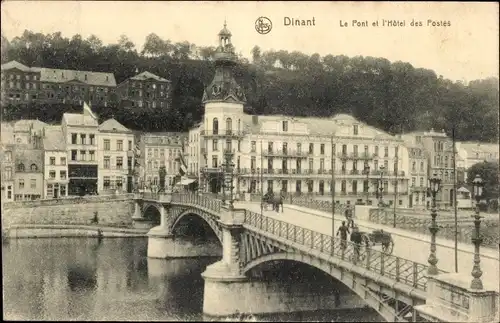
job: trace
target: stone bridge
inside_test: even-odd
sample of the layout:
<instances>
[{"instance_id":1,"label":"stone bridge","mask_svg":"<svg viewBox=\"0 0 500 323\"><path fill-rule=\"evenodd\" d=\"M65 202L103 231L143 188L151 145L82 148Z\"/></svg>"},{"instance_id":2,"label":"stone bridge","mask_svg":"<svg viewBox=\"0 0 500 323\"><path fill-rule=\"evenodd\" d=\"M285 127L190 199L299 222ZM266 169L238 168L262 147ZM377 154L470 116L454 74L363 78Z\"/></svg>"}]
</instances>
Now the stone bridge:
<instances>
[{"instance_id":1,"label":"stone bridge","mask_svg":"<svg viewBox=\"0 0 500 323\"><path fill-rule=\"evenodd\" d=\"M148 257L159 258L194 256L192 247L180 248L173 243L176 228L185 216L195 216L204 221L213 231L222 245L222 259L208 267L202 275L205 280L203 312L208 315L221 316L243 313L287 312L291 309L312 310L339 308L339 293L331 290L318 295L312 286L301 286L299 282L285 285L277 283L271 284L259 279L259 268L272 264L301 263L321 271L346 287L381 315L386 321L431 321L494 322L497 311L498 292L483 290L471 290L465 278L457 274L449 274L442 272L436 276L427 276L427 265L385 253L374 248L361 248L359 256L355 256L354 245L334 237L246 209L226 206L221 201L200 195L143 193L135 196L135 220L139 220L148 208L155 207L160 215L160 224L149 231Z\"/></svg>"}]
</instances>

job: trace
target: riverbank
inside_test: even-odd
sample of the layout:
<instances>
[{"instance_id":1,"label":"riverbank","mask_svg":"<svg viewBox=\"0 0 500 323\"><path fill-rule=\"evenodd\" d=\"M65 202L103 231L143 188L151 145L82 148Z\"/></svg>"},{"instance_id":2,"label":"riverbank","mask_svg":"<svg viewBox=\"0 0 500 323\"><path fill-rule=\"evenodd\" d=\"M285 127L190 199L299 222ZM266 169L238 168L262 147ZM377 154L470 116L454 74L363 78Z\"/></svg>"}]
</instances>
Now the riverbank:
<instances>
[{"instance_id":1,"label":"riverbank","mask_svg":"<svg viewBox=\"0 0 500 323\"><path fill-rule=\"evenodd\" d=\"M129 237L145 237L149 229L138 229L119 227L92 225L52 225L30 224L21 225L11 225L8 229L2 230L2 235L3 239L36 238L54 238L77 237L101 237L105 238L114 237L118 238Z\"/></svg>"}]
</instances>

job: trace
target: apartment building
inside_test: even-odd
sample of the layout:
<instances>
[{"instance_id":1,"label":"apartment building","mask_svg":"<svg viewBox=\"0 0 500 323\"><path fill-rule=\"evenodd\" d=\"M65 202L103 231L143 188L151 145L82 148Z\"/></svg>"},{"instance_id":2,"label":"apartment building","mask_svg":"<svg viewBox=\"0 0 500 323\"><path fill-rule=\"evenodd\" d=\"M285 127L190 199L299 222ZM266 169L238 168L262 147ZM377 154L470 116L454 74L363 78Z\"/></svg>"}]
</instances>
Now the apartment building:
<instances>
[{"instance_id":1,"label":"apartment building","mask_svg":"<svg viewBox=\"0 0 500 323\"><path fill-rule=\"evenodd\" d=\"M68 186L69 182L68 173L68 166L67 159L68 155L66 147L65 137L61 125L55 126L48 126L43 129L44 172L44 183L45 187L44 194L44 198L48 199L68 196Z\"/></svg>"},{"instance_id":2,"label":"apartment building","mask_svg":"<svg viewBox=\"0 0 500 323\"><path fill-rule=\"evenodd\" d=\"M159 171L160 167L165 167L166 173L165 182L167 186L173 185L174 179L179 173L179 163L177 159L182 151L184 142L187 140L187 134L175 132L166 132L162 133L145 133L141 135L140 143L141 157L141 168L139 181L142 188L154 188L159 186Z\"/></svg>"},{"instance_id":3,"label":"apartment building","mask_svg":"<svg viewBox=\"0 0 500 323\"><path fill-rule=\"evenodd\" d=\"M14 201L14 172L15 166L14 157L13 153L15 146L12 142L8 143L9 142L4 143L4 139L2 136L1 151L0 159L1 161L1 198L3 202Z\"/></svg>"},{"instance_id":4,"label":"apartment building","mask_svg":"<svg viewBox=\"0 0 500 323\"><path fill-rule=\"evenodd\" d=\"M98 191L102 194L113 192L132 192L134 180L133 173L135 163L134 158L134 150L135 146L134 133L114 119L108 119L99 125L98 152L99 177L98 178Z\"/></svg>"},{"instance_id":5,"label":"apartment building","mask_svg":"<svg viewBox=\"0 0 500 323\"><path fill-rule=\"evenodd\" d=\"M154 108L169 109L171 106L171 93L172 89L170 81L147 71L145 71L127 79L118 85L116 89L117 96L119 100L128 104L132 107L145 108Z\"/></svg>"},{"instance_id":6,"label":"apartment building","mask_svg":"<svg viewBox=\"0 0 500 323\"><path fill-rule=\"evenodd\" d=\"M409 166L408 173L410 177L409 184L409 208L426 208L427 204L427 189L428 185L427 181L429 177L428 172L428 154L421 142L417 143L413 141L414 137L410 137L405 139L405 146L407 147L409 156Z\"/></svg>"},{"instance_id":7,"label":"apartment building","mask_svg":"<svg viewBox=\"0 0 500 323\"><path fill-rule=\"evenodd\" d=\"M95 194L98 190L98 159L97 157L98 143L97 137L99 132L97 118L86 105L82 114L71 113L64 113L61 126L66 143L68 168L68 195L74 195Z\"/></svg>"},{"instance_id":8,"label":"apartment building","mask_svg":"<svg viewBox=\"0 0 500 323\"><path fill-rule=\"evenodd\" d=\"M463 176L460 180L462 182L467 182L467 169L468 169L475 164L483 162L499 162L499 144L497 143L464 142L457 142L456 145L458 155L463 161L463 167L464 171Z\"/></svg>"},{"instance_id":9,"label":"apartment building","mask_svg":"<svg viewBox=\"0 0 500 323\"><path fill-rule=\"evenodd\" d=\"M116 81L113 73L97 72L59 69L55 69L40 67L29 67L16 61L11 61L1 65L1 78L2 104L25 104L33 102L44 103L54 103L83 104L83 102L87 102L94 106L106 106L116 101L115 93Z\"/></svg>"},{"instance_id":10,"label":"apartment building","mask_svg":"<svg viewBox=\"0 0 500 323\"><path fill-rule=\"evenodd\" d=\"M41 199L44 195L44 183L43 172L44 168L43 157L44 153L42 147L35 147L28 145L24 145L18 144L14 150L14 156L16 165L14 177L14 199L17 201Z\"/></svg>"}]
</instances>

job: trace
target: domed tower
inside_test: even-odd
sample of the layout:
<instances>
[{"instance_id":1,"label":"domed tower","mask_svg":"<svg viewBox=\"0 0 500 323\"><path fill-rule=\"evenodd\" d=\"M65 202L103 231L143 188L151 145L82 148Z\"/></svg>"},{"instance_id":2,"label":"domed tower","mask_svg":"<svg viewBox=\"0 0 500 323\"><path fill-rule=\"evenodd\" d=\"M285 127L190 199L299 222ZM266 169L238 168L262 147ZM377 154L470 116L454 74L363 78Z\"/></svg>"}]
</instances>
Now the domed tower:
<instances>
[{"instance_id":1,"label":"domed tower","mask_svg":"<svg viewBox=\"0 0 500 323\"><path fill-rule=\"evenodd\" d=\"M203 151L206 166L208 191L218 192L222 190L221 183L215 184L218 180L213 181L209 178L221 171L221 165L233 164L235 168L239 168L239 150L243 134L243 109L246 98L243 90L234 78L234 69L238 62L231 40L231 34L224 21L224 27L218 34L219 44L213 57L215 62L215 74L213 80L205 89L202 100L205 106L204 129L201 133L205 147Z\"/></svg>"}]
</instances>

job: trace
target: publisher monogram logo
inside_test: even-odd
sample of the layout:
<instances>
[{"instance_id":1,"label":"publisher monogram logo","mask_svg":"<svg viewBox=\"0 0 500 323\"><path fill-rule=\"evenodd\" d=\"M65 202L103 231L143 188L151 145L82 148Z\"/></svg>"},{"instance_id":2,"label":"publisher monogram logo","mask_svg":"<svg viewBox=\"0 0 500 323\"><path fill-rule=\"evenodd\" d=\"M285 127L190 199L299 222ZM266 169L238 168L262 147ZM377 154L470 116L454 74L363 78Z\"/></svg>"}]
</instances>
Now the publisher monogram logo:
<instances>
[{"instance_id":1,"label":"publisher monogram logo","mask_svg":"<svg viewBox=\"0 0 500 323\"><path fill-rule=\"evenodd\" d=\"M258 17L255 23L255 27L256 31L260 34L268 34L272 29L272 23L270 19L266 17Z\"/></svg>"}]
</instances>

